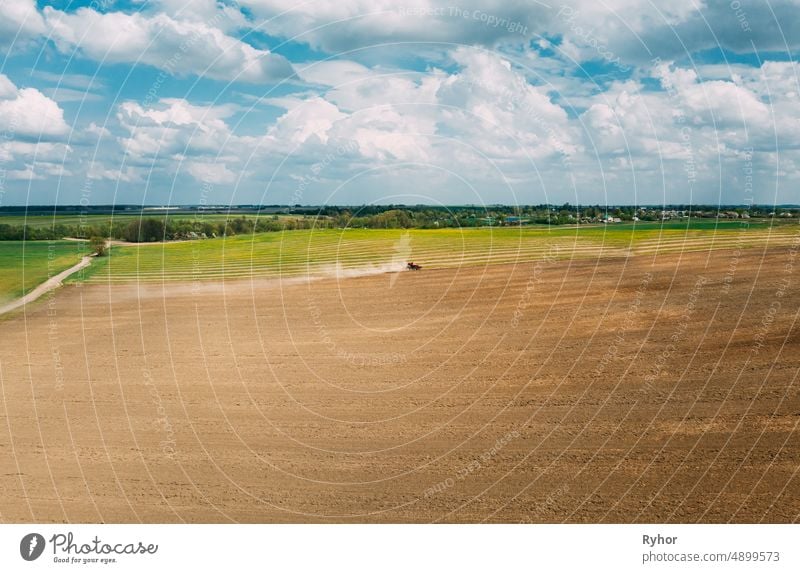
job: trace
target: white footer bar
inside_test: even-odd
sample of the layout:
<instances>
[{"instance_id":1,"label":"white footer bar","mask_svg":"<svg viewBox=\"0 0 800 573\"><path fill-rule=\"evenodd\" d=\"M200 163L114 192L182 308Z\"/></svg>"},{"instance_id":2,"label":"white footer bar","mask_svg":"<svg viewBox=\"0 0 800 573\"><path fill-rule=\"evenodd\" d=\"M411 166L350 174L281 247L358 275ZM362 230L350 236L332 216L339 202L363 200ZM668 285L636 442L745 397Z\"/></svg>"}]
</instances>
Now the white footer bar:
<instances>
[{"instance_id":1,"label":"white footer bar","mask_svg":"<svg viewBox=\"0 0 800 573\"><path fill-rule=\"evenodd\" d=\"M0 571L148 571L274 571L287 572L316 571L357 573L441 571L476 572L535 571L731 571L800 572L800 525L1 525L0 530Z\"/></svg>"}]
</instances>

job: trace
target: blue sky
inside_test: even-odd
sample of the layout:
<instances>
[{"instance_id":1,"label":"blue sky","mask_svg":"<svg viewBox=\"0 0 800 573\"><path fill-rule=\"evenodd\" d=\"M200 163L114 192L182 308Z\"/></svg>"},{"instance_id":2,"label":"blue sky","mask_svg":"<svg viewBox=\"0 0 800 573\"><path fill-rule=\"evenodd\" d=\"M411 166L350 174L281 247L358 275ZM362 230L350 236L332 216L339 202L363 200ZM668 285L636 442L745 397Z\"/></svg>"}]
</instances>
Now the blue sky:
<instances>
[{"instance_id":1,"label":"blue sky","mask_svg":"<svg viewBox=\"0 0 800 573\"><path fill-rule=\"evenodd\" d=\"M0 205L95 203L191 204L532 203L798 203L800 83L794 58L800 43L800 11L796 1L754 2L608 0L604 2L465 1L461 2L362 0L230 0L68 1L0 0L0 41L4 56L0 73Z\"/></svg>"}]
</instances>

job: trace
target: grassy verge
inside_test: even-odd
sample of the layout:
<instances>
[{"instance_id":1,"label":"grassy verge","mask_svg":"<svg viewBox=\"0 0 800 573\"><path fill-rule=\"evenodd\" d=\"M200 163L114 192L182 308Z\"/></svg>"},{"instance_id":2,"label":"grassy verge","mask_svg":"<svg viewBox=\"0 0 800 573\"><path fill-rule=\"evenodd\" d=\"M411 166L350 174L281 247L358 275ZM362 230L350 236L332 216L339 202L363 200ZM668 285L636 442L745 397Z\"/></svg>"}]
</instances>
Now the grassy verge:
<instances>
[{"instance_id":1,"label":"grassy verge","mask_svg":"<svg viewBox=\"0 0 800 573\"><path fill-rule=\"evenodd\" d=\"M66 241L0 241L0 304L22 296L52 276L76 264L84 254L89 254L85 243Z\"/></svg>"}]
</instances>

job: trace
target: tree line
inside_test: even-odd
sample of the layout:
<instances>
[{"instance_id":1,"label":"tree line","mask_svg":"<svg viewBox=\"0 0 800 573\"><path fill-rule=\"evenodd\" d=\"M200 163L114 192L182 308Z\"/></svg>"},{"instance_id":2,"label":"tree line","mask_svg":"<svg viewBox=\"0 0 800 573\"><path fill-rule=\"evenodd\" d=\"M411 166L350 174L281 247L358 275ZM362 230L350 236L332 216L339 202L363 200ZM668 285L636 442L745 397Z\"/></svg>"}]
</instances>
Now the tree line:
<instances>
[{"instance_id":1,"label":"tree line","mask_svg":"<svg viewBox=\"0 0 800 573\"><path fill-rule=\"evenodd\" d=\"M575 206L568 203L563 205L511 206L468 206L446 207L424 206L370 206L352 207L328 206L317 208L299 207L285 209L283 217L276 214L241 215L223 220L171 216L143 217L126 222L83 223L79 225L56 223L46 226L0 224L0 241L15 240L56 240L66 237L84 238L101 237L139 243L221 237L235 235L317 228L428 229L533 224L558 225L602 222L611 217L624 221L657 221L676 216L697 218L730 217L734 214L756 217L799 217L800 209L764 206L736 207L671 205L662 207L606 206Z\"/></svg>"},{"instance_id":2,"label":"tree line","mask_svg":"<svg viewBox=\"0 0 800 573\"><path fill-rule=\"evenodd\" d=\"M259 218L243 216L225 221L210 221L147 217L120 224L111 225L107 223L71 225L58 223L46 226L0 224L0 241L45 240L57 240L67 237L87 239L94 237L104 237L132 242L152 242L237 235L246 233L267 232L302 229L329 225L328 220L320 221L313 217L297 218L273 217Z\"/></svg>"}]
</instances>

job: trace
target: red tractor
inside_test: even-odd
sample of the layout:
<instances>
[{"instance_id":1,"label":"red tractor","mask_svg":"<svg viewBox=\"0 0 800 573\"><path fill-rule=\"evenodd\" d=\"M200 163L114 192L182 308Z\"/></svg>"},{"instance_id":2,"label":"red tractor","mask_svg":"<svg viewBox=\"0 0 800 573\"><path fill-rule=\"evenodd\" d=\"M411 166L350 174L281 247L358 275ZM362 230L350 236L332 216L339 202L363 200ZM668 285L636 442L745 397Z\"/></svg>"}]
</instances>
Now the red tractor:
<instances>
[{"instance_id":1,"label":"red tractor","mask_svg":"<svg viewBox=\"0 0 800 573\"><path fill-rule=\"evenodd\" d=\"M421 270L422 266L414 263L415 262L408 262L407 265L407 270L409 270L416 271Z\"/></svg>"}]
</instances>

